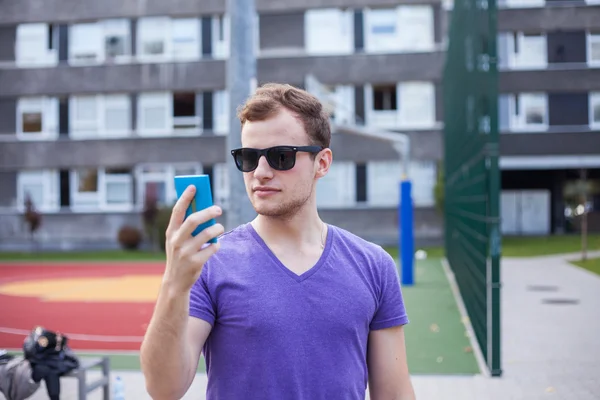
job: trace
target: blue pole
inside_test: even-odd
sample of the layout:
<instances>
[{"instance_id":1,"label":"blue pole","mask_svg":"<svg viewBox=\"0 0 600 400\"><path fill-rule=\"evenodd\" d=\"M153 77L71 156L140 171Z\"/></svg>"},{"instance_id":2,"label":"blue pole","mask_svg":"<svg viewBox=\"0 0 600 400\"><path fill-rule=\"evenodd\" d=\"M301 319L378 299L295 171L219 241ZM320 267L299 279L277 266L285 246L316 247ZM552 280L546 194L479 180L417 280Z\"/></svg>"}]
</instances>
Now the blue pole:
<instances>
[{"instance_id":1,"label":"blue pole","mask_svg":"<svg viewBox=\"0 0 600 400\"><path fill-rule=\"evenodd\" d=\"M411 182L407 180L400 181L400 202L398 216L399 214L399 246L401 265L401 280L403 285L414 285L414 241L413 218L413 206L411 192Z\"/></svg>"}]
</instances>

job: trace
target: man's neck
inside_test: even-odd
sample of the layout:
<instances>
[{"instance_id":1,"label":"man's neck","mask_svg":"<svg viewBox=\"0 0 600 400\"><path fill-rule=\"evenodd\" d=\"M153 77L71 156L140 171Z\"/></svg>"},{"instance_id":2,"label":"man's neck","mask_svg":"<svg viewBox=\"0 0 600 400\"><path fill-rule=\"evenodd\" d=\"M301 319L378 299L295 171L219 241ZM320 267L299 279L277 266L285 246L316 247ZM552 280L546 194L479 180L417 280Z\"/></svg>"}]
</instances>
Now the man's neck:
<instances>
[{"instance_id":1,"label":"man's neck","mask_svg":"<svg viewBox=\"0 0 600 400\"><path fill-rule=\"evenodd\" d=\"M312 207L307 207L289 218L276 218L259 215L252 221L252 225L257 232L267 244L278 246L294 246L305 247L320 246L324 244L326 232L326 226L320 218L316 209Z\"/></svg>"}]
</instances>

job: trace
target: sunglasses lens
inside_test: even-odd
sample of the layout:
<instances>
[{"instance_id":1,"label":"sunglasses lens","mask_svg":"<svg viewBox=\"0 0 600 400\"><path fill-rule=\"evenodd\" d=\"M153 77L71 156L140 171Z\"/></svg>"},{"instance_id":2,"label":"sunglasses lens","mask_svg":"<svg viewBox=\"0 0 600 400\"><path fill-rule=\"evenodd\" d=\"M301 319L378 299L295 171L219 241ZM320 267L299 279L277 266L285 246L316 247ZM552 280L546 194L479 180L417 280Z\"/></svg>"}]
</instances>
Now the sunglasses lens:
<instances>
[{"instance_id":1,"label":"sunglasses lens","mask_svg":"<svg viewBox=\"0 0 600 400\"><path fill-rule=\"evenodd\" d=\"M241 171L248 172L253 170L257 167L258 163L258 158L259 156L257 151L248 149L242 149L237 151L236 151L234 156L237 166Z\"/></svg>"},{"instance_id":2,"label":"sunglasses lens","mask_svg":"<svg viewBox=\"0 0 600 400\"><path fill-rule=\"evenodd\" d=\"M291 149L279 148L275 148L268 151L269 162L272 167L277 170L288 170L294 167L295 163L295 151Z\"/></svg>"}]
</instances>

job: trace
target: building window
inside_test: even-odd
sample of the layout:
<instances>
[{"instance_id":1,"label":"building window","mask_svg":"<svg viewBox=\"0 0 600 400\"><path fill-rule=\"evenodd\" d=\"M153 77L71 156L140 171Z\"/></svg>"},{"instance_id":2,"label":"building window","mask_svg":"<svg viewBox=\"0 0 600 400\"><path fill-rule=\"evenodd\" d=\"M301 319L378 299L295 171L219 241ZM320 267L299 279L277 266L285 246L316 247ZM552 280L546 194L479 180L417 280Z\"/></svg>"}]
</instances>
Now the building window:
<instances>
[{"instance_id":1,"label":"building window","mask_svg":"<svg viewBox=\"0 0 600 400\"><path fill-rule=\"evenodd\" d=\"M137 207L142 208L146 201L147 197L154 197L160 206L172 206L176 200L176 193L173 181L175 176L179 175L202 174L202 166L198 163L182 163L180 164L147 164L139 165L136 169L136 177Z\"/></svg>"},{"instance_id":2,"label":"building window","mask_svg":"<svg viewBox=\"0 0 600 400\"><path fill-rule=\"evenodd\" d=\"M546 93L523 93L510 97L511 130L518 130L533 131L540 130L546 130L548 127L548 102Z\"/></svg>"},{"instance_id":3,"label":"building window","mask_svg":"<svg viewBox=\"0 0 600 400\"><path fill-rule=\"evenodd\" d=\"M151 93L143 93L139 95L137 104L138 108L137 118L138 118L137 128L140 135L168 135L172 134L172 114L173 116L171 94L167 92L153 92Z\"/></svg>"},{"instance_id":4,"label":"building window","mask_svg":"<svg viewBox=\"0 0 600 400\"><path fill-rule=\"evenodd\" d=\"M229 180L228 163L219 163L214 165L213 166L213 192L214 202L225 210L228 208L230 195L229 188Z\"/></svg>"},{"instance_id":5,"label":"building window","mask_svg":"<svg viewBox=\"0 0 600 400\"><path fill-rule=\"evenodd\" d=\"M544 68L547 64L547 40L545 35L527 34L520 32L514 32L513 34L508 36L508 40L509 68L521 68L525 69L530 68Z\"/></svg>"},{"instance_id":6,"label":"building window","mask_svg":"<svg viewBox=\"0 0 600 400\"><path fill-rule=\"evenodd\" d=\"M201 117L196 114L199 109L196 105L196 94L193 92L182 92L178 93L174 93L172 97L173 101L173 128L176 133L185 133L187 132L192 133L200 131L202 122Z\"/></svg>"},{"instance_id":7,"label":"building window","mask_svg":"<svg viewBox=\"0 0 600 400\"><path fill-rule=\"evenodd\" d=\"M165 59L170 52L170 29L169 18L163 17L150 17L148 18L140 18L137 23L137 53L138 59L142 60Z\"/></svg>"},{"instance_id":8,"label":"building window","mask_svg":"<svg viewBox=\"0 0 600 400\"><path fill-rule=\"evenodd\" d=\"M107 62L111 63L129 61L131 48L130 22L125 19L109 20L76 24L70 26L69 31L69 63L72 65L85 65L102 63Z\"/></svg>"},{"instance_id":9,"label":"building window","mask_svg":"<svg viewBox=\"0 0 600 400\"><path fill-rule=\"evenodd\" d=\"M200 58L201 48L201 42L200 35L201 31L200 24L200 20L196 18L171 19L172 37L172 55L174 60L196 60Z\"/></svg>"},{"instance_id":10,"label":"building window","mask_svg":"<svg viewBox=\"0 0 600 400\"><path fill-rule=\"evenodd\" d=\"M435 125L435 89L433 83L429 82L402 82L399 86L399 123L400 127L423 128L430 128Z\"/></svg>"},{"instance_id":11,"label":"building window","mask_svg":"<svg viewBox=\"0 0 600 400\"><path fill-rule=\"evenodd\" d=\"M402 174L402 168L400 160L392 160L388 161L372 161L367 164L367 195L368 205L374 207L397 207L400 203L400 181ZM435 205L434 192L437 170L435 161L414 161L410 162L408 174L412 183L412 193L413 203L415 207L431 207Z\"/></svg>"},{"instance_id":12,"label":"building window","mask_svg":"<svg viewBox=\"0 0 600 400\"><path fill-rule=\"evenodd\" d=\"M59 175L57 170L29 170L27 171L19 171L17 175L17 209L21 212L25 210L25 202L29 196L35 209L41 212L54 212L59 210Z\"/></svg>"},{"instance_id":13,"label":"building window","mask_svg":"<svg viewBox=\"0 0 600 400\"><path fill-rule=\"evenodd\" d=\"M222 15L213 16L211 26L211 37L212 57L216 59L225 59L229 57L230 23L230 19L228 15ZM258 14L256 14L255 26L258 26ZM258 40L256 40L256 46L258 49ZM257 33L257 39L258 37L258 29L256 29Z\"/></svg>"},{"instance_id":14,"label":"building window","mask_svg":"<svg viewBox=\"0 0 600 400\"><path fill-rule=\"evenodd\" d=\"M398 18L396 8L387 8L385 9L368 9L364 11L365 27L364 31L365 35L365 50L368 52L382 52L398 50L399 46Z\"/></svg>"},{"instance_id":15,"label":"building window","mask_svg":"<svg viewBox=\"0 0 600 400\"><path fill-rule=\"evenodd\" d=\"M131 130L131 98L127 95L113 94L103 96L103 105L102 114L104 122L103 128L104 126L103 136L126 136L130 134Z\"/></svg>"},{"instance_id":16,"label":"building window","mask_svg":"<svg viewBox=\"0 0 600 400\"><path fill-rule=\"evenodd\" d=\"M588 63L591 65L600 65L600 33L588 33L587 37L588 57Z\"/></svg>"},{"instance_id":17,"label":"building window","mask_svg":"<svg viewBox=\"0 0 600 400\"><path fill-rule=\"evenodd\" d=\"M73 138L85 138L89 137L96 138L116 136L125 136L129 134L131 128L130 117L131 109L130 96L122 94L115 94L111 95L89 95L73 96L69 99L70 103L69 109L70 113L70 136Z\"/></svg>"},{"instance_id":18,"label":"building window","mask_svg":"<svg viewBox=\"0 0 600 400\"><path fill-rule=\"evenodd\" d=\"M196 18L180 18L172 19L165 17L150 17L138 19L137 36L138 59L145 61L193 60L199 59L201 51L201 36L200 19Z\"/></svg>"},{"instance_id":19,"label":"building window","mask_svg":"<svg viewBox=\"0 0 600 400\"><path fill-rule=\"evenodd\" d=\"M545 4L545 0L503 0L499 6L509 8L522 8L543 7Z\"/></svg>"},{"instance_id":20,"label":"building window","mask_svg":"<svg viewBox=\"0 0 600 400\"><path fill-rule=\"evenodd\" d=\"M398 18L398 50L403 51L432 51L435 45L434 34L434 18L433 7L426 5L409 5L405 6L399 6L397 10Z\"/></svg>"},{"instance_id":21,"label":"building window","mask_svg":"<svg viewBox=\"0 0 600 400\"><path fill-rule=\"evenodd\" d=\"M213 101L214 125L213 130L215 134L222 135L226 135L229 131L229 95L227 91L223 90L214 92Z\"/></svg>"},{"instance_id":22,"label":"building window","mask_svg":"<svg viewBox=\"0 0 600 400\"><path fill-rule=\"evenodd\" d=\"M356 202L356 197L355 192L356 182L355 175L356 177L355 164L351 162L338 162L332 164L327 174L318 181L317 186L317 206L325 208L341 208L354 206Z\"/></svg>"},{"instance_id":23,"label":"building window","mask_svg":"<svg viewBox=\"0 0 600 400\"><path fill-rule=\"evenodd\" d=\"M416 128L432 128L435 124L435 89L432 82L414 82L403 82L397 85L367 85L365 92L366 119L368 124L379 128L388 129L407 127Z\"/></svg>"},{"instance_id":24,"label":"building window","mask_svg":"<svg viewBox=\"0 0 600 400\"><path fill-rule=\"evenodd\" d=\"M370 52L407 52L430 51L435 47L434 32L434 18L433 7L426 5L405 5L392 8L383 8L365 9L364 14L364 33L365 51Z\"/></svg>"},{"instance_id":25,"label":"building window","mask_svg":"<svg viewBox=\"0 0 600 400\"><path fill-rule=\"evenodd\" d=\"M600 128L600 92L596 92L594 93L590 93L589 98L589 106L590 126L597 129Z\"/></svg>"},{"instance_id":26,"label":"building window","mask_svg":"<svg viewBox=\"0 0 600 400\"><path fill-rule=\"evenodd\" d=\"M353 22L354 14L352 10L343 10L332 8L322 9L307 10L305 13L305 40L306 52L309 54L349 54L353 52L354 46L354 31Z\"/></svg>"},{"instance_id":27,"label":"building window","mask_svg":"<svg viewBox=\"0 0 600 400\"><path fill-rule=\"evenodd\" d=\"M185 135L196 135L202 132L202 106L197 102L201 101L199 96L194 92L151 92L140 94L138 98L138 112L137 116L138 120L137 127L139 135L146 136Z\"/></svg>"},{"instance_id":28,"label":"building window","mask_svg":"<svg viewBox=\"0 0 600 400\"><path fill-rule=\"evenodd\" d=\"M17 137L22 140L32 140L55 139L58 135L58 125L59 103L57 98L53 97L29 97L19 99L17 105Z\"/></svg>"},{"instance_id":29,"label":"building window","mask_svg":"<svg viewBox=\"0 0 600 400\"><path fill-rule=\"evenodd\" d=\"M18 24L16 35L15 57L17 66L24 67L38 67L55 66L58 62L58 30L54 29L54 25L42 23Z\"/></svg>"},{"instance_id":30,"label":"building window","mask_svg":"<svg viewBox=\"0 0 600 400\"><path fill-rule=\"evenodd\" d=\"M109 63L113 62L128 61L131 59L131 32L130 21L126 19L115 19L113 20L107 20L103 21L104 29L104 44L105 60Z\"/></svg>"},{"instance_id":31,"label":"building window","mask_svg":"<svg viewBox=\"0 0 600 400\"><path fill-rule=\"evenodd\" d=\"M91 211L130 210L133 206L133 179L130 171L126 169L83 168L71 171L71 208L75 211Z\"/></svg>"}]
</instances>

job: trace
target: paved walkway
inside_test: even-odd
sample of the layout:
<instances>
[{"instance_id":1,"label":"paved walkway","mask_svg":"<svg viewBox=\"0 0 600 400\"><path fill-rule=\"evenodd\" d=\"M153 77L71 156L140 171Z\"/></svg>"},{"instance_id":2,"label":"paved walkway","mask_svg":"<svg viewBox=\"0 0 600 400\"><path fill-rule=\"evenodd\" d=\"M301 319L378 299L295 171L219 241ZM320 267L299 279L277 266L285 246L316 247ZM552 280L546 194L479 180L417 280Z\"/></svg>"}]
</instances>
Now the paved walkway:
<instances>
[{"instance_id":1,"label":"paved walkway","mask_svg":"<svg viewBox=\"0 0 600 400\"><path fill-rule=\"evenodd\" d=\"M530 400L545 399L578 400L599 400L600 395L600 277L570 265L565 259L577 259L575 256L552 256L529 259L504 259L502 266L503 289L502 293L503 367L505 375L501 378L488 378L482 375L461 377L451 376L414 376L413 380L418 400ZM138 372L118 372L126 381L127 400L138 400L151 399L145 392L143 376ZM205 398L206 375L198 375L184 400L200 400ZM60 400L75 400L75 381L63 379L63 394ZM48 399L41 389L31 400ZM88 400L101 400L99 392L89 396ZM593 252L590 256L600 256L600 252Z\"/></svg>"}]
</instances>

